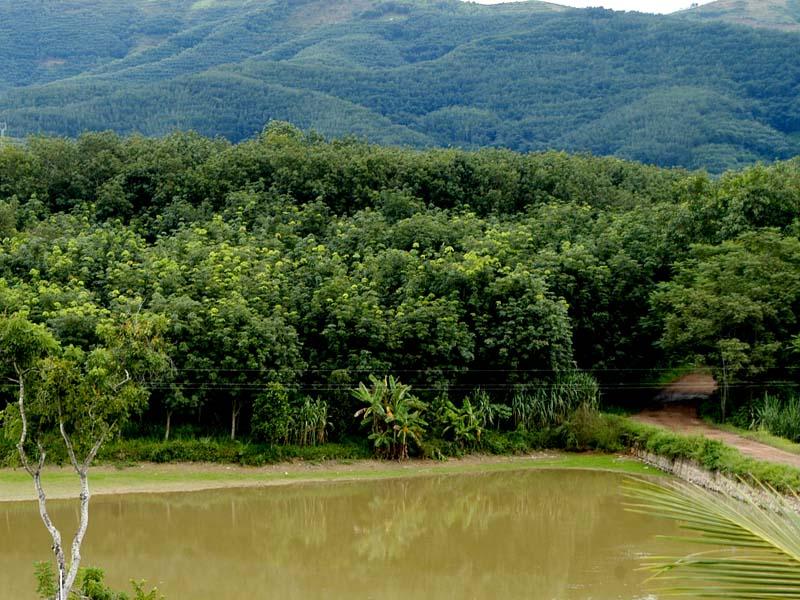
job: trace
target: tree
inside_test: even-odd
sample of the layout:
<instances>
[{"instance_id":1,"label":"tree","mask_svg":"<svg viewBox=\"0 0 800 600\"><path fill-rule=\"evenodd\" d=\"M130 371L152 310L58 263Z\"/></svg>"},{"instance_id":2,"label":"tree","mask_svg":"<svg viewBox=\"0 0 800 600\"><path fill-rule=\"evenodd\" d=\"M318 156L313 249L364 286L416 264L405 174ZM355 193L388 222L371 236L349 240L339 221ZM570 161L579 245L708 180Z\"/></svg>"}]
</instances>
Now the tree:
<instances>
[{"instance_id":1,"label":"tree","mask_svg":"<svg viewBox=\"0 0 800 600\"><path fill-rule=\"evenodd\" d=\"M161 348L160 332L163 328L163 319L150 315L134 315L121 322L107 322L98 327L98 335L104 345L88 351L71 346L62 349L45 327L31 323L23 312L0 318L0 358L11 367L10 379L17 385L17 402L3 411L6 434L16 435L18 455L24 469L33 479L42 520L52 538L58 576L57 600L67 599L79 575L82 543L89 524L89 469L103 443L133 415L145 407L148 395L142 381L168 366L168 361ZM80 481L80 512L79 525L72 541L69 564L64 551L61 533L49 517L46 495L40 480L48 453L61 445Z\"/></svg>"},{"instance_id":2,"label":"tree","mask_svg":"<svg viewBox=\"0 0 800 600\"><path fill-rule=\"evenodd\" d=\"M730 383L746 366L748 362L748 355L749 345L735 338L720 340L719 345L719 355L722 367L715 370L721 374L722 390L720 398L721 419L725 420L730 391Z\"/></svg>"},{"instance_id":3,"label":"tree","mask_svg":"<svg viewBox=\"0 0 800 600\"><path fill-rule=\"evenodd\" d=\"M691 259L677 263L674 280L660 284L652 298L652 304L663 326L660 345L677 360L699 359L712 368L717 379L723 381L725 400L730 382L741 376L760 377L772 369L793 369L795 360L792 343L800 325L797 316L800 305L800 241L795 237L782 235L771 228L746 233L716 246L694 245Z\"/></svg>"}]
</instances>

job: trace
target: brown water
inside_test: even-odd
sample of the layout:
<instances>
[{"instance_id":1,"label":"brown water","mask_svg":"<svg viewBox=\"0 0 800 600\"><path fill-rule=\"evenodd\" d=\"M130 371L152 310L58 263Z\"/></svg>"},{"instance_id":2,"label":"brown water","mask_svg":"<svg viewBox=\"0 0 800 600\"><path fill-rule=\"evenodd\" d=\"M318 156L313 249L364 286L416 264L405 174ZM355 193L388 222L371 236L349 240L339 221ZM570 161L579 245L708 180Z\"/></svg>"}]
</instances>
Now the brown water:
<instances>
[{"instance_id":1,"label":"brown water","mask_svg":"<svg viewBox=\"0 0 800 600\"><path fill-rule=\"evenodd\" d=\"M643 582L645 574L635 571L644 556L679 550L671 543L655 540L655 535L676 533L671 523L623 511L619 489L622 476L600 472L531 470L474 475L452 475L365 482L346 482L175 494L99 497L92 499L90 527L84 549L84 563L104 568L112 585L127 588L128 578L146 578L171 600L296 599L491 599L654 599ZM33 503L0 504L0 599L35 598L31 563L48 558L49 540ZM53 512L59 525L70 525L78 518L74 502L53 502Z\"/></svg>"}]
</instances>

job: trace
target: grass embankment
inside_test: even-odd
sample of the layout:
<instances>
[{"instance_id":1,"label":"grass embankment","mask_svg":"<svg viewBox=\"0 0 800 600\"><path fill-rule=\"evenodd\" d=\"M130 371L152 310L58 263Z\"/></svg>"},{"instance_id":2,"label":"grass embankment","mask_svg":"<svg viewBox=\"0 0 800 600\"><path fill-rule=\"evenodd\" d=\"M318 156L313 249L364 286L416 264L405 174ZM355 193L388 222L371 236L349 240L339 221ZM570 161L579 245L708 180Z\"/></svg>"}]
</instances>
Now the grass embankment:
<instances>
[{"instance_id":1,"label":"grass embankment","mask_svg":"<svg viewBox=\"0 0 800 600\"><path fill-rule=\"evenodd\" d=\"M603 414L577 415L569 424L569 438L573 447L604 451L641 450L673 460L680 459L693 461L705 469L722 473L733 478L739 478L751 482L756 480L785 493L792 493L800 490L800 468L758 460L744 456L738 450L719 441L699 436L690 436L674 433L658 427L635 422L622 416Z\"/></svg>"},{"instance_id":2,"label":"grass embankment","mask_svg":"<svg viewBox=\"0 0 800 600\"><path fill-rule=\"evenodd\" d=\"M465 474L527 469L572 469L599 470L638 475L659 473L631 457L609 454L548 452L522 457L505 457L473 455L447 461L413 460L402 463L376 460L332 461L313 463L298 461L261 467L199 463L191 464L146 464L122 468L102 464L92 469L90 477L93 495L192 491L221 488L255 487L314 482L385 479L450 474ZM0 469L0 501L32 500L34 496L30 478L23 470ZM53 467L47 469L43 481L50 499L77 497L78 489L74 472L69 467Z\"/></svg>"}]
</instances>

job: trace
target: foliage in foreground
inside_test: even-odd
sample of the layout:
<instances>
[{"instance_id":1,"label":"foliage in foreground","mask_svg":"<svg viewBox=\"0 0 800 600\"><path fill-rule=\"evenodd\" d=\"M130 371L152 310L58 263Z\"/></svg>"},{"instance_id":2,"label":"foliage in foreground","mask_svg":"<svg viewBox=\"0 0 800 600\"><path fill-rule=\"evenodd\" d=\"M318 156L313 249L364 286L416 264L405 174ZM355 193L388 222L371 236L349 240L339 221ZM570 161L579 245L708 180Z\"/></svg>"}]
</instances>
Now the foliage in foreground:
<instances>
[{"instance_id":1,"label":"foliage in foreground","mask_svg":"<svg viewBox=\"0 0 800 600\"><path fill-rule=\"evenodd\" d=\"M658 590L659 595L680 596L696 595L701 597L737 600L800 598L800 517L779 494L765 486L761 489L766 497L766 508L751 500L745 503L729 497L719 495L685 483L673 481L659 484L637 480L626 487L630 499L629 510L678 521L689 532L681 541L698 545L698 552L682 557L655 557L646 564L655 581L664 586Z\"/></svg>"},{"instance_id":2,"label":"foliage in foreground","mask_svg":"<svg viewBox=\"0 0 800 600\"><path fill-rule=\"evenodd\" d=\"M144 582L134 581L130 582L133 589L132 595L122 592L115 592L104 583L104 573L100 568L81 568L76 581L76 587L70 595L70 600L164 600L163 596L159 594L157 588L147 591ZM50 600L57 596L58 591L56 574L51 563L38 561L35 565L35 574L37 581L37 592L42 600Z\"/></svg>"},{"instance_id":3,"label":"foliage in foreground","mask_svg":"<svg viewBox=\"0 0 800 600\"><path fill-rule=\"evenodd\" d=\"M13 383L18 400L0 412L5 437L16 440L17 455L22 467L31 478L38 502L39 514L52 540L51 548L58 568L58 600L67 600L80 574L81 548L89 523L89 470L102 444L147 404L148 393L142 381L169 367L160 334L164 319L151 319L134 313L122 322L108 320L98 325L96 333L101 344L88 353L72 345L62 347L44 325L29 322L26 310L9 314L0 314L0 374ZM70 548L68 561L61 532L51 519L41 477L47 454L54 446L64 452L80 483L79 504L79 521Z\"/></svg>"}]
</instances>

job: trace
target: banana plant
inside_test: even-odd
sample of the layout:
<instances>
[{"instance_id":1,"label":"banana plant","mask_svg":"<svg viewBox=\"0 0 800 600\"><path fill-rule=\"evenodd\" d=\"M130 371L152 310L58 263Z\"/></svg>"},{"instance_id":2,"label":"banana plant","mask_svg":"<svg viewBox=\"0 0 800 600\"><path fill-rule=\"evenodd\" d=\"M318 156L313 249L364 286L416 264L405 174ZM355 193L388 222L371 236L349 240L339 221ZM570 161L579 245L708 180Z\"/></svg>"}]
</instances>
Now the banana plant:
<instances>
[{"instance_id":1,"label":"banana plant","mask_svg":"<svg viewBox=\"0 0 800 600\"><path fill-rule=\"evenodd\" d=\"M420 445L427 422L422 417L427 405L411 394L411 386L402 384L392 376L381 380L370 374L371 387L369 388L363 383L353 392L354 396L367 405L356 412L354 416L362 418L362 425L368 425L372 428L369 438L373 443L378 455L401 460L408 458L409 441Z\"/></svg>"},{"instance_id":2,"label":"banana plant","mask_svg":"<svg viewBox=\"0 0 800 600\"><path fill-rule=\"evenodd\" d=\"M354 397L367 405L355 412L355 418L362 417L362 425L370 424L372 433L377 433L380 429L381 423L385 421L387 416L387 408L386 403L388 388L388 383L386 379L380 380L373 375L369 375L369 379L372 384L370 389L362 382L359 383L359 387L352 393Z\"/></svg>"},{"instance_id":3,"label":"banana plant","mask_svg":"<svg viewBox=\"0 0 800 600\"><path fill-rule=\"evenodd\" d=\"M457 409L449 400L445 406L444 418L448 419L448 423L443 430L443 434L451 434L454 440L463 447L475 447L480 445L484 429L483 422L483 416L479 410L474 407L468 398L465 398L462 407Z\"/></svg>"},{"instance_id":4,"label":"banana plant","mask_svg":"<svg viewBox=\"0 0 800 600\"><path fill-rule=\"evenodd\" d=\"M415 442L415 444L420 445L427 422L423 419L417 404L410 402L404 402L396 405L392 427L395 437L395 442L397 449L398 459L403 460L408 459L408 445L410 440Z\"/></svg>"},{"instance_id":5,"label":"banana plant","mask_svg":"<svg viewBox=\"0 0 800 600\"><path fill-rule=\"evenodd\" d=\"M484 430L493 427L499 430L501 421L509 419L512 415L512 411L511 407L501 404L492 403L489 394L484 391L479 389L473 395L474 403L481 420L481 424Z\"/></svg>"},{"instance_id":6,"label":"banana plant","mask_svg":"<svg viewBox=\"0 0 800 600\"><path fill-rule=\"evenodd\" d=\"M681 527L691 533L679 539L686 542L702 545L707 549L681 557L653 557L644 567L653 574L652 580L662 586L658 591L659 596L689 596L735 600L800 599L800 516L784 497L771 488L760 485L759 500L741 501L728 496L712 493L696 486L679 482L655 483L636 480L625 485L629 510L677 521Z\"/></svg>"},{"instance_id":7,"label":"banana plant","mask_svg":"<svg viewBox=\"0 0 800 600\"><path fill-rule=\"evenodd\" d=\"M387 429L383 429L372 433L367 437L372 441L377 455L381 457L391 458L395 442L395 434L393 430Z\"/></svg>"}]
</instances>

